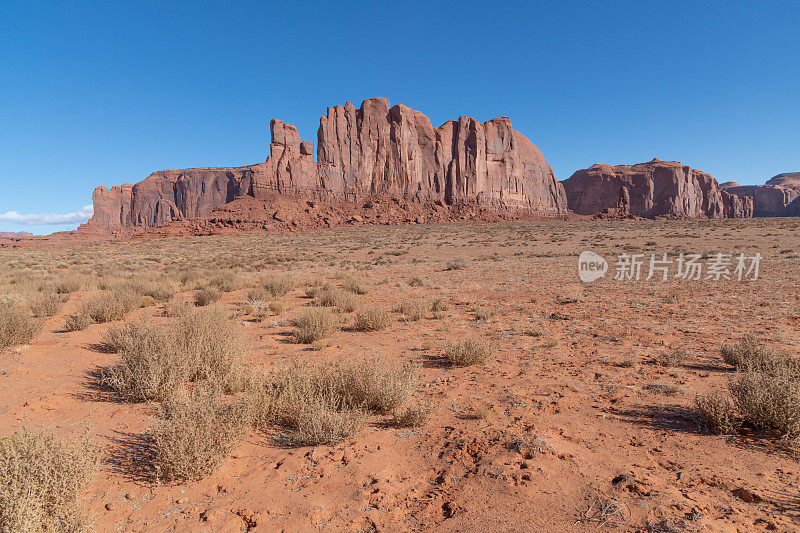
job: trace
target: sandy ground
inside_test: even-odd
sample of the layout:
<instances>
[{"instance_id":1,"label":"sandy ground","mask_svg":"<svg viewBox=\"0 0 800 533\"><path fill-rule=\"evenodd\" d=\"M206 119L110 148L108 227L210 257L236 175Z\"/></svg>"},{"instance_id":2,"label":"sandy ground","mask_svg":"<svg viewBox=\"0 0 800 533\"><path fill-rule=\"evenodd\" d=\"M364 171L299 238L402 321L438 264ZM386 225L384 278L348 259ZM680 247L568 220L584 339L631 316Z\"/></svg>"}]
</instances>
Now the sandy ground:
<instances>
[{"instance_id":1,"label":"sandy ground","mask_svg":"<svg viewBox=\"0 0 800 533\"><path fill-rule=\"evenodd\" d=\"M116 254L174 263L224 257L229 266L259 258L278 258L270 269L336 280L339 273L350 272L370 290L359 298L362 307L392 307L410 296L446 297L452 305L445 318L396 323L386 330L370 334L344 330L335 335L333 345L321 352L290 342L291 320L309 304L300 286L287 296L288 312L260 323L238 319L252 339L251 363L265 368L296 358L374 355L397 361L419 361L425 378L417 396L436 406L426 425L417 429L395 429L378 417L354 439L336 446L288 448L275 445L269 435L253 432L213 475L187 484L155 485L137 477L126 456L156 412L157 405L125 403L92 387L91 371L119 360L116 354L103 353L100 343L108 324L96 324L81 332L62 333L63 320L91 294L76 292L31 344L0 353L0 437L21 427L51 428L63 435L89 434L107 446L109 457L90 489L86 505L98 531L579 531L609 528L624 531L788 531L800 529L799 468L795 446L760 435L712 436L699 431L690 410L696 394L724 388L733 372L719 359L720 344L752 331L770 346L796 353L800 337L800 222L789 218L692 222L673 221L458 224L337 229L287 235L161 239L133 244L85 244L42 251L67 267L73 259ZM618 281L608 276L588 285L577 280L577 256L590 249L611 260L620 253L762 253L759 279L755 281ZM457 369L441 363L443 343L474 335L493 342L496 351L485 365ZM0 250L0 261L8 265L37 251L29 248ZM671 368L658 363L661 354L680 348L687 351L683 362ZM248 289L225 294L222 301L234 311ZM475 320L476 306L493 311L489 320ZM159 315L158 307L149 307L127 317ZM446 270L453 258L463 259L465 269ZM618 512L600 513L609 502Z\"/></svg>"}]
</instances>

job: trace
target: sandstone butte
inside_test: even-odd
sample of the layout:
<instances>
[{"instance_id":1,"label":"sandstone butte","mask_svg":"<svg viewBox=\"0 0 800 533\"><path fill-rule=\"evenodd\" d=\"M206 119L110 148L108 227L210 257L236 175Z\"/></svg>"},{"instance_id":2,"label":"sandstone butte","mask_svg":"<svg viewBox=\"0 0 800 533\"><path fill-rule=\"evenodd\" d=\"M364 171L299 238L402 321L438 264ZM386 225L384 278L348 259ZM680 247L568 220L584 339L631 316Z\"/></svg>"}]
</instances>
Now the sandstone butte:
<instances>
[{"instance_id":1,"label":"sandstone butte","mask_svg":"<svg viewBox=\"0 0 800 533\"><path fill-rule=\"evenodd\" d=\"M94 214L86 229L152 228L183 220L196 220L242 227L243 220L268 220L303 227L371 218L376 222L431 221L466 218L462 213L489 212L504 213L506 219L525 214L548 216L568 214L656 217L752 217L753 199L723 191L712 176L678 163L658 160L631 166L594 165L559 183L541 151L525 136L514 129L508 116L481 122L463 115L434 129L428 117L401 104L391 106L387 98L370 98L357 109L352 103L327 108L318 128L315 162L313 143L302 141L296 128L277 119L271 121L270 153L264 163L234 167L158 171L136 184L96 188L93 193ZM306 201L316 211L309 220ZM394 204L379 203L389 198ZM370 205L370 214L361 210Z\"/></svg>"},{"instance_id":2,"label":"sandstone butte","mask_svg":"<svg viewBox=\"0 0 800 533\"><path fill-rule=\"evenodd\" d=\"M536 146L525 136L513 129L509 117L496 118L483 123L464 116L434 129L426 115L400 104L392 106L387 98L373 98L364 101L358 110L352 103L327 108L327 114L320 119L315 162L313 143L302 141L296 128L277 119L271 121L270 153L265 162L239 167L156 171L140 183L98 188L93 192L94 215L87 226L115 228L155 227L174 221L208 216L217 207L248 197L269 202L282 195L326 202L359 202L370 197L398 198L413 204L452 205L465 204L551 215L567 213L566 197L549 164Z\"/></svg>"},{"instance_id":3,"label":"sandstone butte","mask_svg":"<svg viewBox=\"0 0 800 533\"><path fill-rule=\"evenodd\" d=\"M649 218L696 218L700 217L717 218L729 217L736 218L753 216L753 198L725 192L711 175L677 162L654 159L650 162L631 165L618 165L596 164L587 169L578 170L569 178L561 182L565 188L569 209L577 214L588 215L601 213L620 216L637 216Z\"/></svg>"},{"instance_id":4,"label":"sandstone butte","mask_svg":"<svg viewBox=\"0 0 800 533\"><path fill-rule=\"evenodd\" d=\"M782 216L800 216L800 172L779 174L770 179L763 185L741 185L735 182L722 183L721 188L727 192L741 196L752 196L754 204L753 215L759 217Z\"/></svg>"}]
</instances>

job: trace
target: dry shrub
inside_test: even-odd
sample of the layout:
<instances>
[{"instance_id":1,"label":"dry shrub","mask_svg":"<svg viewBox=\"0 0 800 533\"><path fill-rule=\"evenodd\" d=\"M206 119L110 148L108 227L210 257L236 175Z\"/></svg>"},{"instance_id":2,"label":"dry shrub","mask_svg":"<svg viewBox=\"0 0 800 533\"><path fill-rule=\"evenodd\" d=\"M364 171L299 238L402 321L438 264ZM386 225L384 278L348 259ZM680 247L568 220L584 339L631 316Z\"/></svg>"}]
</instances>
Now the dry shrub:
<instances>
[{"instance_id":1,"label":"dry shrub","mask_svg":"<svg viewBox=\"0 0 800 533\"><path fill-rule=\"evenodd\" d=\"M450 271L466 269L467 265L466 261L462 258L451 258L447 263L446 270Z\"/></svg>"},{"instance_id":2,"label":"dry shrub","mask_svg":"<svg viewBox=\"0 0 800 533\"><path fill-rule=\"evenodd\" d=\"M149 297L158 302L165 302L170 300L174 295L175 291L172 285L166 282L144 275L140 275L133 278L128 282L123 285L123 288L135 292L141 296L145 297Z\"/></svg>"},{"instance_id":3,"label":"dry shrub","mask_svg":"<svg viewBox=\"0 0 800 533\"><path fill-rule=\"evenodd\" d=\"M368 290L355 278L351 277L348 277L343 280L343 289L354 294L362 295L367 294Z\"/></svg>"},{"instance_id":4,"label":"dry shrub","mask_svg":"<svg viewBox=\"0 0 800 533\"><path fill-rule=\"evenodd\" d=\"M358 301L356 296L352 293L331 285L326 285L315 291L313 305L325 307L335 307L341 312L352 312L358 307Z\"/></svg>"},{"instance_id":5,"label":"dry shrub","mask_svg":"<svg viewBox=\"0 0 800 533\"><path fill-rule=\"evenodd\" d=\"M241 285L241 281L238 275L234 272L230 271L222 272L210 278L208 283L209 287L214 288L222 292L230 292L238 289Z\"/></svg>"},{"instance_id":6,"label":"dry shrub","mask_svg":"<svg viewBox=\"0 0 800 533\"><path fill-rule=\"evenodd\" d=\"M0 350L16 345L29 343L40 330L42 325L40 321L33 318L27 308L18 304L0 304Z\"/></svg>"},{"instance_id":7,"label":"dry shrub","mask_svg":"<svg viewBox=\"0 0 800 533\"><path fill-rule=\"evenodd\" d=\"M195 268L191 268L182 272L179 279L180 283L185 286L191 286L196 287L198 283L202 280L204 276L204 272L202 270Z\"/></svg>"},{"instance_id":8,"label":"dry shrub","mask_svg":"<svg viewBox=\"0 0 800 533\"><path fill-rule=\"evenodd\" d=\"M169 284L165 283L151 283L141 288L141 293L143 297L148 297L152 299L156 302L165 302L173 298L175 292L173 287Z\"/></svg>"},{"instance_id":9,"label":"dry shrub","mask_svg":"<svg viewBox=\"0 0 800 533\"><path fill-rule=\"evenodd\" d=\"M309 404L302 405L298 411L294 431L283 436L286 443L300 446L325 445L332 445L353 437L363 428L367 420L367 414L359 409L341 408L337 409L323 401L319 401Z\"/></svg>"},{"instance_id":10,"label":"dry shrub","mask_svg":"<svg viewBox=\"0 0 800 533\"><path fill-rule=\"evenodd\" d=\"M255 307L258 305L262 305L272 299L272 293L268 290L263 287L258 287L248 291L246 295L246 302L250 305Z\"/></svg>"},{"instance_id":11,"label":"dry shrub","mask_svg":"<svg viewBox=\"0 0 800 533\"><path fill-rule=\"evenodd\" d=\"M698 396L695 400L695 411L699 424L712 434L728 434L734 432L738 425L738 420L733 406L728 398L717 392L713 392L703 396Z\"/></svg>"},{"instance_id":12,"label":"dry shrub","mask_svg":"<svg viewBox=\"0 0 800 533\"><path fill-rule=\"evenodd\" d=\"M71 315L66 318L63 329L68 332L81 331L86 329L92 322L91 318L85 315Z\"/></svg>"},{"instance_id":13,"label":"dry shrub","mask_svg":"<svg viewBox=\"0 0 800 533\"><path fill-rule=\"evenodd\" d=\"M122 357L122 362L103 372L101 383L117 391L131 401L163 400L187 380L189 360L186 354L180 352L180 348L168 328L162 325L145 322L133 322L108 332L105 342L110 349L118 352Z\"/></svg>"},{"instance_id":14,"label":"dry shrub","mask_svg":"<svg viewBox=\"0 0 800 533\"><path fill-rule=\"evenodd\" d=\"M303 344L309 344L313 342L330 336L340 327L339 320L329 309L323 308L319 309L310 309L300 316L294 321L295 327L293 334L296 341Z\"/></svg>"},{"instance_id":15,"label":"dry shrub","mask_svg":"<svg viewBox=\"0 0 800 533\"><path fill-rule=\"evenodd\" d=\"M86 281L83 276L76 274L65 273L55 282L54 289L57 294L70 294L80 290L86 286Z\"/></svg>"},{"instance_id":16,"label":"dry shrub","mask_svg":"<svg viewBox=\"0 0 800 533\"><path fill-rule=\"evenodd\" d=\"M492 352L490 345L481 339L471 338L460 342L448 342L445 346L445 358L452 364L456 366L467 366L484 363Z\"/></svg>"},{"instance_id":17,"label":"dry shrub","mask_svg":"<svg viewBox=\"0 0 800 533\"><path fill-rule=\"evenodd\" d=\"M726 363L741 371L756 371L772 373L776 372L780 373L785 370L800 373L800 364L790 355L772 350L764 346L753 335L746 335L734 344L724 344L721 349L721 355Z\"/></svg>"},{"instance_id":18,"label":"dry shrub","mask_svg":"<svg viewBox=\"0 0 800 533\"><path fill-rule=\"evenodd\" d=\"M260 282L261 287L269 294L270 298L266 298L264 299L278 298L284 296L294 288L296 283L294 279L288 275L270 275L262 278Z\"/></svg>"},{"instance_id":19,"label":"dry shrub","mask_svg":"<svg viewBox=\"0 0 800 533\"><path fill-rule=\"evenodd\" d=\"M284 302L280 301L273 301L268 304L268 308L274 315L279 316L285 311L287 306Z\"/></svg>"},{"instance_id":20,"label":"dry shrub","mask_svg":"<svg viewBox=\"0 0 800 533\"><path fill-rule=\"evenodd\" d=\"M739 421L757 429L768 431L789 439L800 439L800 364L790 355L773 351L760 344L755 337L749 334L736 343L723 345L721 352L724 360L737 369L737 375L727 384L733 399L733 404L716 393L696 399L695 412L701 424L714 433L726 433L734 430Z\"/></svg>"},{"instance_id":21,"label":"dry shrub","mask_svg":"<svg viewBox=\"0 0 800 533\"><path fill-rule=\"evenodd\" d=\"M296 362L279 370L271 380L263 380L250 389L249 394L255 426L262 429L277 424L289 432L283 436L288 442L305 445L320 444L333 444L351 437L363 427L368 413L389 413L397 410L415 392L419 379L419 368L414 365L395 366L376 358L371 360L340 360L328 363L311 361Z\"/></svg>"},{"instance_id":22,"label":"dry shrub","mask_svg":"<svg viewBox=\"0 0 800 533\"><path fill-rule=\"evenodd\" d=\"M399 367L376 357L372 359L342 360L336 366L338 377L340 395L346 400L346 404L378 413L385 414L391 413L409 399L416 389L420 378L419 365L411 364L405 364Z\"/></svg>"},{"instance_id":23,"label":"dry shrub","mask_svg":"<svg viewBox=\"0 0 800 533\"><path fill-rule=\"evenodd\" d=\"M411 298L403 301L398 308L398 311L403 314L407 321L417 321L425 317L431 309L431 302L424 298Z\"/></svg>"},{"instance_id":24,"label":"dry shrub","mask_svg":"<svg viewBox=\"0 0 800 533\"><path fill-rule=\"evenodd\" d=\"M152 306L156 304L156 300L151 296L147 295L141 297L140 304L141 307L148 307Z\"/></svg>"},{"instance_id":25,"label":"dry shrub","mask_svg":"<svg viewBox=\"0 0 800 533\"><path fill-rule=\"evenodd\" d=\"M245 435L249 424L246 406L243 401L227 400L212 386L196 385L191 393L182 388L162 405L158 419L150 431L153 449L153 474L156 481L162 482L195 480L214 471Z\"/></svg>"},{"instance_id":26,"label":"dry shrub","mask_svg":"<svg viewBox=\"0 0 800 533\"><path fill-rule=\"evenodd\" d=\"M98 447L86 439L74 440L57 438L49 433L33 434L24 430L0 439L0 531L9 533L45 531L54 532L77 532L86 530L87 526L81 504L81 496L99 463L100 452Z\"/></svg>"},{"instance_id":27,"label":"dry shrub","mask_svg":"<svg viewBox=\"0 0 800 533\"><path fill-rule=\"evenodd\" d=\"M674 396L681 392L680 386L674 384L666 383L650 383L644 385L644 389L654 393L669 396Z\"/></svg>"},{"instance_id":28,"label":"dry shrub","mask_svg":"<svg viewBox=\"0 0 800 533\"><path fill-rule=\"evenodd\" d=\"M195 304L198 306L207 306L220 300L222 294L221 291L216 288L212 287L205 287L196 291L194 297Z\"/></svg>"},{"instance_id":29,"label":"dry shrub","mask_svg":"<svg viewBox=\"0 0 800 533\"><path fill-rule=\"evenodd\" d=\"M435 313L442 313L450 310L450 304L445 298L439 297L433 300L431 306L431 310Z\"/></svg>"},{"instance_id":30,"label":"dry shrub","mask_svg":"<svg viewBox=\"0 0 800 533\"><path fill-rule=\"evenodd\" d=\"M786 368L780 368L768 371L754 370L750 369L740 373L729 385L737 410L745 421L757 428L775 432L784 437L791 439L800 438L800 380L796 373Z\"/></svg>"},{"instance_id":31,"label":"dry shrub","mask_svg":"<svg viewBox=\"0 0 800 533\"><path fill-rule=\"evenodd\" d=\"M141 303L140 295L133 291L115 290L99 295L92 299L85 302L82 306L80 314L87 315L96 323L103 323L122 319L130 312L140 307Z\"/></svg>"},{"instance_id":32,"label":"dry shrub","mask_svg":"<svg viewBox=\"0 0 800 533\"><path fill-rule=\"evenodd\" d=\"M676 367L682 365L685 361L687 357L687 350L680 348L664 352L659 353L656 358L656 362L661 366L668 367Z\"/></svg>"},{"instance_id":33,"label":"dry shrub","mask_svg":"<svg viewBox=\"0 0 800 533\"><path fill-rule=\"evenodd\" d=\"M109 328L104 342L122 356L121 363L105 371L102 380L104 384L116 390L131 401L163 400L169 396L183 383L190 381L207 381L226 392L236 392L242 390L246 381L245 362L247 348L243 331L228 321L224 310L215 307L189 309L180 314L175 322L170 324L159 324L143 321L129 323L117 328Z\"/></svg>"},{"instance_id":34,"label":"dry shrub","mask_svg":"<svg viewBox=\"0 0 800 533\"><path fill-rule=\"evenodd\" d=\"M316 351L320 351L326 348L331 347L334 343L333 339L327 338L322 338L324 339L319 339L311 343L311 348Z\"/></svg>"},{"instance_id":35,"label":"dry shrub","mask_svg":"<svg viewBox=\"0 0 800 533\"><path fill-rule=\"evenodd\" d=\"M474 307L475 319L477 321L486 321L490 319L493 315L493 311L490 309L482 307Z\"/></svg>"},{"instance_id":36,"label":"dry shrub","mask_svg":"<svg viewBox=\"0 0 800 533\"><path fill-rule=\"evenodd\" d=\"M261 322L267 318L270 314L269 308L265 305L259 305L258 307L253 309L252 317L258 322Z\"/></svg>"},{"instance_id":37,"label":"dry shrub","mask_svg":"<svg viewBox=\"0 0 800 533\"><path fill-rule=\"evenodd\" d=\"M432 410L432 405L424 402L411 405L404 409L395 412L393 418L393 425L400 427L421 427L427 420Z\"/></svg>"},{"instance_id":38,"label":"dry shrub","mask_svg":"<svg viewBox=\"0 0 800 533\"><path fill-rule=\"evenodd\" d=\"M389 327L393 321L391 313L386 310L380 309L364 309L357 314L354 322L353 329L366 332L378 331Z\"/></svg>"},{"instance_id":39,"label":"dry shrub","mask_svg":"<svg viewBox=\"0 0 800 533\"><path fill-rule=\"evenodd\" d=\"M57 293L54 292L50 293L46 293L33 299L29 305L32 315L37 318L43 318L52 317L58 314L61 309L63 302Z\"/></svg>"}]
</instances>

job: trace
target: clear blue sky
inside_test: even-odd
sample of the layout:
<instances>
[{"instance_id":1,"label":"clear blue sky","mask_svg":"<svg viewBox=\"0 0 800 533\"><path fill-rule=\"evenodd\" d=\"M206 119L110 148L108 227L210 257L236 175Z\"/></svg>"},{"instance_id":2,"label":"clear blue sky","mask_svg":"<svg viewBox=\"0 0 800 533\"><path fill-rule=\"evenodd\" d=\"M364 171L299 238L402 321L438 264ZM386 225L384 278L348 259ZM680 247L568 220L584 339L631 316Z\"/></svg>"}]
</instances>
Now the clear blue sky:
<instances>
[{"instance_id":1,"label":"clear blue sky","mask_svg":"<svg viewBox=\"0 0 800 533\"><path fill-rule=\"evenodd\" d=\"M0 3L0 231L25 230L43 234L77 225L27 226L9 222L20 218L9 214L76 213L90 202L93 187L139 181L153 171L168 168L240 165L264 160L268 154L268 122L273 116L296 125L304 139L315 142L319 118L329 106L381 95L426 113L436 126L461 114L484 120L505 115L544 152L560 180L596 162L616 164L641 162L656 157L678 160L725 180L759 183L780 172L800 171L800 2L654 2L350 2L306 3L125 1L55 2L4 0Z\"/></svg>"}]
</instances>

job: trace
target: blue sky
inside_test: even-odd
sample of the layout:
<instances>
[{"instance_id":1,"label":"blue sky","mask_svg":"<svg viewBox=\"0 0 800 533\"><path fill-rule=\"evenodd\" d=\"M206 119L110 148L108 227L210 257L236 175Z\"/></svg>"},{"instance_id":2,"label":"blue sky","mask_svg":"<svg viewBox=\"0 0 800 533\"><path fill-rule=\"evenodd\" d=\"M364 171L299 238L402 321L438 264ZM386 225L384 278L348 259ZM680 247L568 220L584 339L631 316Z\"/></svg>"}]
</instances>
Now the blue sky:
<instances>
[{"instance_id":1,"label":"blue sky","mask_svg":"<svg viewBox=\"0 0 800 533\"><path fill-rule=\"evenodd\" d=\"M560 180L596 162L615 164L642 162L656 157L682 161L724 180L758 184L779 172L800 171L800 31L800 2L527 2L498 4L487 2L332 2L328 3L256 2L50 2L3 0L0 11L0 230L43 233L75 227L86 215L93 187L139 181L159 169L250 164L268 156L268 122L273 116L296 125L304 139L316 142L317 122L327 106L381 95L427 113L435 126L463 114L483 120L505 115L544 152ZM67 221L62 225L22 225L20 215L59 214L63 218L29 217L27 222Z\"/></svg>"}]
</instances>

